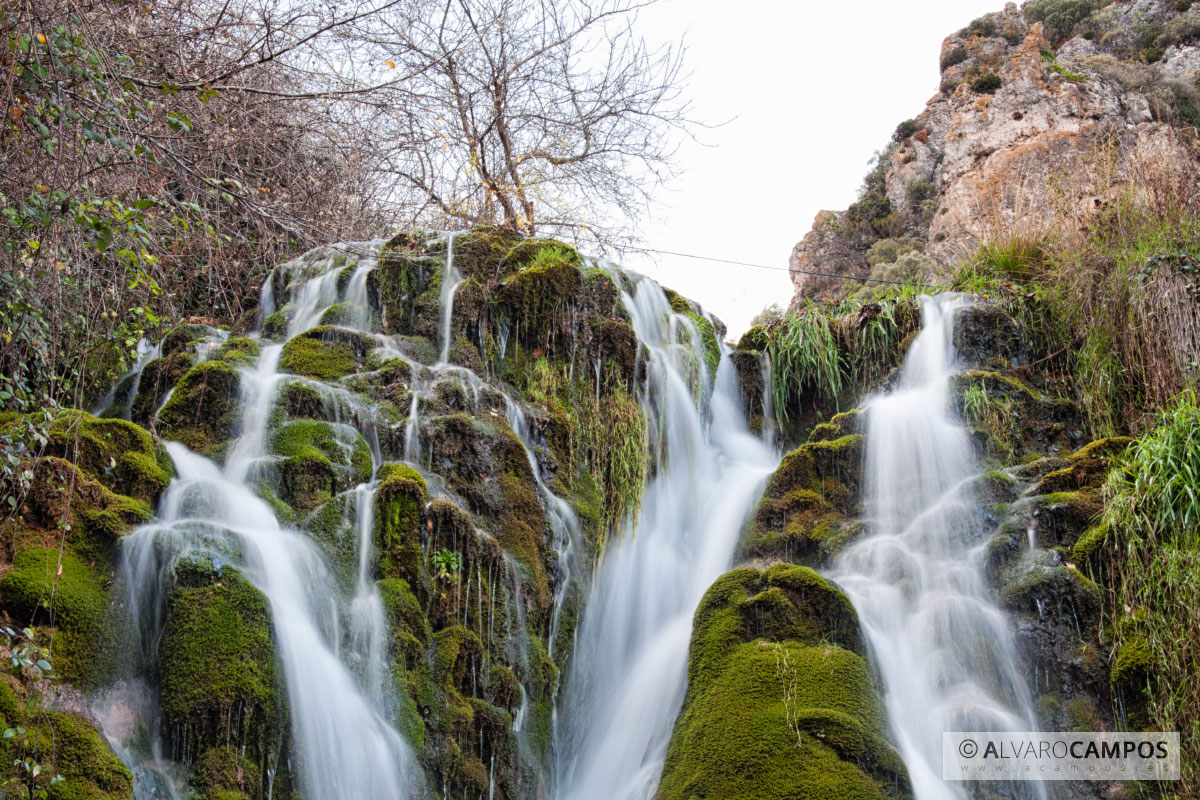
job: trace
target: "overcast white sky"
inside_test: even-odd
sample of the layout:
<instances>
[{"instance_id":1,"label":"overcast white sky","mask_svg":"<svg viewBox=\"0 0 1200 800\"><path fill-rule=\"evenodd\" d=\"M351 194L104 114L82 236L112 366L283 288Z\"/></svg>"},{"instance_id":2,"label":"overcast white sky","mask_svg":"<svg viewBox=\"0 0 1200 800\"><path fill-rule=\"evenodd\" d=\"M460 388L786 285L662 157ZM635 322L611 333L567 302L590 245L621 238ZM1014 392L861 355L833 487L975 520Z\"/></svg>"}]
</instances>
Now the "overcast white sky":
<instances>
[{"instance_id":1,"label":"overcast white sky","mask_svg":"<svg viewBox=\"0 0 1200 800\"><path fill-rule=\"evenodd\" d=\"M939 86L939 47L943 38L985 12L1002 10L1004 0L934 0L930 2L807 0L665 0L641 15L641 29L651 41L667 41L686 32L692 76L688 84L697 117L711 123L734 118L727 126L700 134L710 147L687 143L678 155L685 172L670 191L661 192L658 221L645 225L646 246L785 268L792 247L808 230L820 209L843 209L854 200L873 151L883 148L898 122L917 115ZM736 267L671 257L628 256L625 264L696 300L727 323L735 340L753 315L771 302L786 306L793 292L786 272Z\"/></svg>"}]
</instances>

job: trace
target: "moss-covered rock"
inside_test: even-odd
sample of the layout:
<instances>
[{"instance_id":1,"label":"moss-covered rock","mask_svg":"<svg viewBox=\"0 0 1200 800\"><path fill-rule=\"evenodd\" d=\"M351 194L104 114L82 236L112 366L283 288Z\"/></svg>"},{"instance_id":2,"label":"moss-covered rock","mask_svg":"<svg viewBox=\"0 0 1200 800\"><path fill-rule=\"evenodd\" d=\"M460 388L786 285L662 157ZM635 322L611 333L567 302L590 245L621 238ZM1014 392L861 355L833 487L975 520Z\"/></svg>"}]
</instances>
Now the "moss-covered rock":
<instances>
[{"instance_id":1,"label":"moss-covered rock","mask_svg":"<svg viewBox=\"0 0 1200 800\"><path fill-rule=\"evenodd\" d=\"M216 332L204 324L183 323L174 327L162 338L160 346L160 355L165 358L173 353L190 350L197 342L207 339Z\"/></svg>"},{"instance_id":2,"label":"moss-covered rock","mask_svg":"<svg viewBox=\"0 0 1200 800\"><path fill-rule=\"evenodd\" d=\"M423 526L427 488L424 480L418 472L404 463L385 464L379 471L379 483L375 503L375 537L380 572L387 577L404 579L419 585L422 568L421 533Z\"/></svg>"},{"instance_id":3,"label":"moss-covered rock","mask_svg":"<svg viewBox=\"0 0 1200 800\"><path fill-rule=\"evenodd\" d=\"M773 558L804 563L817 564L833 554L835 541L839 546L846 543L838 534L846 528L847 518L856 512L861 488L861 466L863 438L861 434L846 434L835 439L810 442L787 454L768 481L764 494L740 543L738 552L740 558ZM850 425L854 417L845 417L838 425Z\"/></svg>"},{"instance_id":4,"label":"moss-covered rock","mask_svg":"<svg viewBox=\"0 0 1200 800\"><path fill-rule=\"evenodd\" d=\"M0 581L0 591L5 609L12 617L58 627L52 654L57 673L65 680L87 688L104 669L106 658L104 620L107 603L107 594L102 575L68 550L61 553L57 547L39 549L26 549L18 553L10 569Z\"/></svg>"},{"instance_id":5,"label":"moss-covered rock","mask_svg":"<svg viewBox=\"0 0 1200 800\"><path fill-rule=\"evenodd\" d=\"M238 435L239 418L238 405L241 380L236 368L222 361L205 361L191 368L179 381L159 416L159 429L163 438L180 442L196 452L211 456L220 455L219 446Z\"/></svg>"},{"instance_id":6,"label":"moss-covered rock","mask_svg":"<svg viewBox=\"0 0 1200 800\"><path fill-rule=\"evenodd\" d=\"M98 419L82 410L58 413L50 425L46 454L60 457L73 463L114 492L132 497L146 503L153 504L166 486L172 473L171 464L164 450L155 443L147 431L133 423L117 419Z\"/></svg>"},{"instance_id":7,"label":"moss-covered rock","mask_svg":"<svg viewBox=\"0 0 1200 800\"><path fill-rule=\"evenodd\" d=\"M703 797L774 798L881 798L908 794L906 771L884 735L884 710L865 662L853 607L841 592L805 566L779 565L764 572L744 567L720 577L705 595L696 614L689 657L689 681L686 701L672 736L657 797L661 799Z\"/></svg>"},{"instance_id":8,"label":"moss-covered rock","mask_svg":"<svg viewBox=\"0 0 1200 800\"><path fill-rule=\"evenodd\" d=\"M44 707L37 697L30 697L24 687L16 687L0 677L0 693L6 697L0 710L0 727L25 730L0 742L0 780L10 791L24 786L25 771L18 772L13 763L17 758L30 758L39 764L43 774L37 784L42 794L33 795L51 800L128 800L132 797L133 785L131 773L107 744L102 734L80 715ZM14 791L9 796L27 796L23 787L18 794ZM62 779L50 784L49 776L58 776Z\"/></svg>"},{"instance_id":9,"label":"moss-covered rock","mask_svg":"<svg viewBox=\"0 0 1200 800\"><path fill-rule=\"evenodd\" d=\"M1036 540L1041 547L1072 546L1084 532L1092 526L1103 510L1103 502L1098 491L1085 489L1037 496L1022 501L1022 506L1028 506L1032 518L1036 520Z\"/></svg>"},{"instance_id":10,"label":"moss-covered rock","mask_svg":"<svg viewBox=\"0 0 1200 800\"><path fill-rule=\"evenodd\" d=\"M195 762L189 772L189 786L207 800L249 800L253 797L266 796L262 771L254 761L241 756L229 747L215 746L207 749Z\"/></svg>"},{"instance_id":11,"label":"moss-covered rock","mask_svg":"<svg viewBox=\"0 0 1200 800\"><path fill-rule=\"evenodd\" d=\"M177 583L169 594L167 623L157 651L161 665L161 704L170 751L177 760L188 762L208 747L233 744L257 755L265 754L278 739L279 705L268 601L241 574L229 568L218 568L207 562L194 560L181 563L176 567Z\"/></svg>"},{"instance_id":12,"label":"moss-covered rock","mask_svg":"<svg viewBox=\"0 0 1200 800\"><path fill-rule=\"evenodd\" d=\"M140 375L137 394L130 408L130 416L133 421L141 425L147 425L179 381L195 363L195 357L183 349L173 353L150 361L143 368Z\"/></svg>"},{"instance_id":13,"label":"moss-covered rock","mask_svg":"<svg viewBox=\"0 0 1200 800\"><path fill-rule=\"evenodd\" d=\"M235 337L227 340L211 354L211 359L225 362L234 366L250 366L260 353L260 344L255 340L243 337Z\"/></svg>"},{"instance_id":14,"label":"moss-covered rock","mask_svg":"<svg viewBox=\"0 0 1200 800\"><path fill-rule=\"evenodd\" d=\"M1002 604L1008 608L1043 619L1052 616L1080 631L1093 621L1100 608L1100 592L1096 584L1072 566L1044 562L1042 554L1034 552L1028 554L1003 577L1000 595Z\"/></svg>"},{"instance_id":15,"label":"moss-covered rock","mask_svg":"<svg viewBox=\"0 0 1200 800\"><path fill-rule=\"evenodd\" d=\"M366 355L376 347L376 342L369 336L344 329L330 326L319 326L294 337L284 345L279 364L279 370L317 380L335 381L344 376L360 371L366 363Z\"/></svg>"}]
</instances>

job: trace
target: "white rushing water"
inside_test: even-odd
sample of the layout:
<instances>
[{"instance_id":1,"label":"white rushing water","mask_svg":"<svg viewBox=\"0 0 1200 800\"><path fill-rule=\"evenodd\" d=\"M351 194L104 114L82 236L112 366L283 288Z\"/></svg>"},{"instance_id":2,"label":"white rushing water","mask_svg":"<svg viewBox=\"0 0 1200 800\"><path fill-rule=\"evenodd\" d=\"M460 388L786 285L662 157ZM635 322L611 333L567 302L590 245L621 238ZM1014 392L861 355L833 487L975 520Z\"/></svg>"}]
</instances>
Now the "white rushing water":
<instances>
[{"instance_id":1,"label":"white rushing water","mask_svg":"<svg viewBox=\"0 0 1200 800\"><path fill-rule=\"evenodd\" d=\"M241 370L238 431L222 466L175 443L167 445L177 473L160 502L159 519L124 537L120 575L144 670L96 698L105 729L138 778L137 800L182 797L186 768L164 758L156 703L145 698L177 565L195 558L242 573L268 600L291 737L284 750L299 795L314 800L405 800L429 793L414 755L393 726L388 623L374 577L374 502L382 451L370 412L347 389L279 372L283 344L265 344L254 364ZM658 284L634 276L622 298L647 361L644 383L636 388L647 422L652 477L636 519L631 519L598 566L576 637L569 645L572 667L554 715L553 771L539 763L544 756L526 725L532 689L530 644L518 565L505 555L503 582L510 596L507 640L501 643L518 677L521 699L512 724L519 754L516 770L542 770L517 781L547 796L570 800L651 797L656 787L673 724L685 694L688 642L694 610L711 582L728 568L740 531L778 458L746 425L734 368L723 354L716 375L708 375L700 333L690 318L673 312ZM371 478L341 494L342 526L357 544L355 569L337 571L311 536L280 522L256 490L274 469L270 446L282 388L297 381L318 393L337 438L365 436L372 454ZM264 314L285 309L289 339L323 322L368 333L373 325L368 276L376 264L378 243L318 248L282 268L290 284L286 297L279 289L286 281L267 280L261 301ZM432 492L440 483L421 441L421 409L449 382L461 387L466 403L478 413L483 382L472 370L450 362L454 297L462 278L454 263L454 234L442 234L447 252L439 295L437 361L426 367L400 352L398 341L373 333L383 355L401 358L411 367L412 405L403 426L403 459L426 473ZM545 642L550 656L561 662L559 629L570 586L584 587L588 565L577 563L584 532L569 503L549 488L523 407L506 392L494 389L504 400L504 417L525 450L558 562ZM132 718L151 733L151 753L145 757L125 747ZM488 764L490 797L496 790L494 759ZM482 577L477 575L479 615L483 615Z\"/></svg>"},{"instance_id":2,"label":"white rushing water","mask_svg":"<svg viewBox=\"0 0 1200 800\"><path fill-rule=\"evenodd\" d=\"M149 651L163 627L166 589L172 585L175 567L181 559L198 557L239 570L265 597L269 604L278 662L284 674L295 767L302 795L315 800L405 800L421 796L424 782L412 751L388 721L384 686L389 674L386 619L371 573L374 481L347 491L347 513L358 532L359 558L354 595L345 597L322 552L307 535L284 526L253 488L270 456L266 453L266 436L281 382L291 379L277 371L282 345L265 345L254 367L241 371L241 436L233 443L223 467L175 442L166 445L177 472L160 502L159 520L127 535L122 544L121 579L129 594L126 605L143 648ZM327 254L308 266L316 275L298 285L292 294L293 331L306 330L339 300L338 279L342 260ZM348 309L340 324L364 328L371 317L366 298L366 274L374 261L364 259L345 283L341 299ZM155 786L138 797L176 796L166 773L142 783ZM370 429L373 470L378 468L379 447ZM102 718L120 718L110 707L101 710ZM135 765L135 772L145 775L147 765ZM350 621L343 638L343 617Z\"/></svg>"},{"instance_id":3,"label":"white rushing water","mask_svg":"<svg viewBox=\"0 0 1200 800\"><path fill-rule=\"evenodd\" d=\"M741 528L777 461L775 454L747 430L731 362L722 356L709 404L697 403L696 380L706 385L696 328L686 317L672 314L662 290L644 278L624 300L649 361L641 398L647 416L654 478L646 489L637 519L618 542L611 543L595 577L579 628L556 733L557 799L566 800L650 798L657 786L671 731L685 694L688 647L693 614L706 588L728 568Z\"/></svg>"},{"instance_id":4,"label":"white rushing water","mask_svg":"<svg viewBox=\"0 0 1200 800\"><path fill-rule=\"evenodd\" d=\"M941 740L943 731L1036 730L1025 679L1020 672L1006 615L992 601L982 570L987 528L982 525L970 483L978 472L970 439L951 408L950 379L954 372L953 324L956 311L966 302L958 296L921 297L923 327L907 355L898 387L892 392L873 398L867 405L865 507L872 524L870 536L852 545L839 559L830 575L852 599L885 685L885 701L894 738L908 769L917 800L949 800L966 796L960 785L941 781ZM1045 796L1040 782L1009 787L1010 796Z\"/></svg>"}]
</instances>

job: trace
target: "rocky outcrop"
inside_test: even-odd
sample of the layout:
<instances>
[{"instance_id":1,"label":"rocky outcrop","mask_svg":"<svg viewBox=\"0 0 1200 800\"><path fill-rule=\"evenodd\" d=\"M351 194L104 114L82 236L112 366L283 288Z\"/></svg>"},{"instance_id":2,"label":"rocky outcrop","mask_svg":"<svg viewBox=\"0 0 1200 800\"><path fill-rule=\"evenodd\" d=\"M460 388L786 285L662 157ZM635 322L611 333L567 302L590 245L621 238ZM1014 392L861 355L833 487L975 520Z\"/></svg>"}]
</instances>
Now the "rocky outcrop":
<instances>
[{"instance_id":1,"label":"rocky outcrop","mask_svg":"<svg viewBox=\"0 0 1200 800\"><path fill-rule=\"evenodd\" d=\"M1055 0L1037 0L1020 10L1010 2L1002 12L986 15L945 40L941 49L942 85L921 114L901 124L866 181L860 200L845 212L822 211L789 258L796 299L840 296L861 284L804 274L810 271L901 280L937 277L986 242L1018 234L1035 234L1053 226L1078 227L1090 212L1134 186L1153 192L1153 176L1192 171L1195 162L1181 127L1198 123L1195 81L1200 63L1200 10L1165 0L1115 3L1088 14L1092 7L1078 2L1070 10Z\"/></svg>"},{"instance_id":2,"label":"rocky outcrop","mask_svg":"<svg viewBox=\"0 0 1200 800\"><path fill-rule=\"evenodd\" d=\"M803 797L880 799L911 796L907 774L898 755L887 741L883 705L873 684L856 615L846 595L811 569L779 563L769 569L737 568L715 581L697 609L689 652L688 693L669 746L657 798L733 797L762 798Z\"/></svg>"}]
</instances>

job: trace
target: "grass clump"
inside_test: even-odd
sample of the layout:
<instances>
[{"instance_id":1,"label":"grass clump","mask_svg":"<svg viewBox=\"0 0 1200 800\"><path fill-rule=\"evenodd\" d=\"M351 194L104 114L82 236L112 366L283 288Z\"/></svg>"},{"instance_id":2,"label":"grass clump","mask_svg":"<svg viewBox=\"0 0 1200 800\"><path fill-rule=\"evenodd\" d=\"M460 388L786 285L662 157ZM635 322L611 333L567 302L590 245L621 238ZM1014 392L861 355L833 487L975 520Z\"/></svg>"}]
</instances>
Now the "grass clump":
<instances>
[{"instance_id":1,"label":"grass clump","mask_svg":"<svg viewBox=\"0 0 1200 800\"><path fill-rule=\"evenodd\" d=\"M1092 561L1105 586L1116 649L1111 678L1144 701L1144 714L1130 722L1148 729L1181 731L1183 781L1171 788L1181 797L1195 795L1200 785L1200 685L1195 680L1195 665L1200 659L1200 409L1194 392L1187 392L1170 408L1158 415L1154 429L1130 446L1106 486L1109 501L1089 545L1089 555L1103 550L1108 558Z\"/></svg>"}]
</instances>

